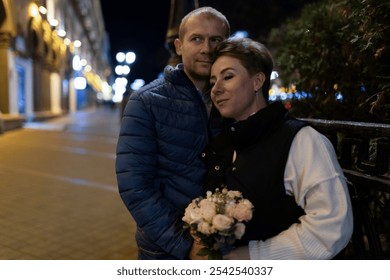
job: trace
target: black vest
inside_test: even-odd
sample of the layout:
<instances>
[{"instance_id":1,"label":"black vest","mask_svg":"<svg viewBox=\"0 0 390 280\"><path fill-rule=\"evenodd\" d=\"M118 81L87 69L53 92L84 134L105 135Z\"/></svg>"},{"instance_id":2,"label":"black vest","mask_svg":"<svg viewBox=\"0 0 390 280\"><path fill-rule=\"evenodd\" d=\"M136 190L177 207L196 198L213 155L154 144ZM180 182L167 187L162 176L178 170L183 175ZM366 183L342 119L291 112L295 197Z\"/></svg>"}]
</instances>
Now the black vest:
<instances>
[{"instance_id":1,"label":"black vest","mask_svg":"<svg viewBox=\"0 0 390 280\"><path fill-rule=\"evenodd\" d=\"M273 236L288 228L291 224L299 222L298 218L305 213L295 202L294 197L286 195L284 184L284 172L291 144L296 134L306 123L289 117L286 110L280 102L274 102L250 117L246 120L230 124L223 133L212 140L205 150L203 156L208 165L208 173L205 183L205 190L212 190L225 184L231 190L237 190L242 192L243 196L251 201L255 207L252 220L246 224L246 232L238 244L247 244L249 240L264 240ZM232 163L232 156L235 149L237 153L236 161Z\"/></svg>"}]
</instances>

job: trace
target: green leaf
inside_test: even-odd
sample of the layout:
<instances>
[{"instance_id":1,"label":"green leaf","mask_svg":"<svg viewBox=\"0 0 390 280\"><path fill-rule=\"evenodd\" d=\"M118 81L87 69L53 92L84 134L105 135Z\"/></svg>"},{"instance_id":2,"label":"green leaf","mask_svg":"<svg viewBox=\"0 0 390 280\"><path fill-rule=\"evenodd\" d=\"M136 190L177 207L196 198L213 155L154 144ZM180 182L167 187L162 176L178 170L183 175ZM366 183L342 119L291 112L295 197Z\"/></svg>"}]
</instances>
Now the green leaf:
<instances>
[{"instance_id":1,"label":"green leaf","mask_svg":"<svg viewBox=\"0 0 390 280\"><path fill-rule=\"evenodd\" d=\"M208 248L204 247L198 251L197 255L202 256L207 256L211 254L213 252Z\"/></svg>"},{"instance_id":2,"label":"green leaf","mask_svg":"<svg viewBox=\"0 0 390 280\"><path fill-rule=\"evenodd\" d=\"M210 251L212 252L208 255L208 259L211 260L221 260L223 259L222 254L218 251Z\"/></svg>"}]
</instances>

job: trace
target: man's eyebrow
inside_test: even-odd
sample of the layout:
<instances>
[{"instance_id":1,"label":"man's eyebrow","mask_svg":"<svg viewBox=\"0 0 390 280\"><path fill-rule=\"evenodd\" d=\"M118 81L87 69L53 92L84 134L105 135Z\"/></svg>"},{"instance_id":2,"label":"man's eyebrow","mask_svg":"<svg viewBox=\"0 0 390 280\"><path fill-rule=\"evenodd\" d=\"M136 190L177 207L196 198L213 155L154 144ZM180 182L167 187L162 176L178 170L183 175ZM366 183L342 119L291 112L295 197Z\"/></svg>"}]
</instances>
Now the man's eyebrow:
<instances>
[{"instance_id":1,"label":"man's eyebrow","mask_svg":"<svg viewBox=\"0 0 390 280\"><path fill-rule=\"evenodd\" d=\"M196 37L200 37L204 36L198 33L191 33L187 35L189 36L187 37L191 37L198 36Z\"/></svg>"}]
</instances>

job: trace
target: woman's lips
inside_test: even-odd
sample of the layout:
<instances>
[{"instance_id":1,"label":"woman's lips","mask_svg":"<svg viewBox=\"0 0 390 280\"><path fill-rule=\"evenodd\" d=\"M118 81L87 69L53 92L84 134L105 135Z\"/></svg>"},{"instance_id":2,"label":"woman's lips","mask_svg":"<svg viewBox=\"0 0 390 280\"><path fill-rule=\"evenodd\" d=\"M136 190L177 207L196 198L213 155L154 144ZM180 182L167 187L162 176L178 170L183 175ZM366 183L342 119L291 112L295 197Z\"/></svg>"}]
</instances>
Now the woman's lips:
<instances>
[{"instance_id":1,"label":"woman's lips","mask_svg":"<svg viewBox=\"0 0 390 280\"><path fill-rule=\"evenodd\" d=\"M218 99L220 100L216 100L216 104L219 105L223 105L226 101L227 103L228 99Z\"/></svg>"}]
</instances>

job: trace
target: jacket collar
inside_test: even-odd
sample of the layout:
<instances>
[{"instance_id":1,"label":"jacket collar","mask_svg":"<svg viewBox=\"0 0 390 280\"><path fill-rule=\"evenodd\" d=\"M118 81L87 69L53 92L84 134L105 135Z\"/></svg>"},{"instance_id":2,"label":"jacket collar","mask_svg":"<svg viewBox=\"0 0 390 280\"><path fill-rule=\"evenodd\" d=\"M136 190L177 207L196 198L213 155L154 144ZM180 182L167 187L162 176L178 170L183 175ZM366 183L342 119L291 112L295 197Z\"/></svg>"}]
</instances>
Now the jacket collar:
<instances>
[{"instance_id":1,"label":"jacket collar","mask_svg":"<svg viewBox=\"0 0 390 280\"><path fill-rule=\"evenodd\" d=\"M230 137L234 147L237 151L239 151L246 147L254 144L267 135L282 124L282 122L287 116L287 111L281 102L277 101L272 103L268 105L264 108L260 110L245 120L232 123L228 126L226 132Z\"/></svg>"},{"instance_id":2,"label":"jacket collar","mask_svg":"<svg viewBox=\"0 0 390 280\"><path fill-rule=\"evenodd\" d=\"M164 69L164 78L170 82L177 85L188 85L188 83L193 84L189 78L187 76L184 71L184 67L182 63L179 64L175 66L167 65Z\"/></svg>"}]
</instances>

